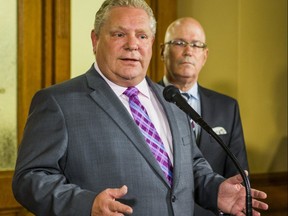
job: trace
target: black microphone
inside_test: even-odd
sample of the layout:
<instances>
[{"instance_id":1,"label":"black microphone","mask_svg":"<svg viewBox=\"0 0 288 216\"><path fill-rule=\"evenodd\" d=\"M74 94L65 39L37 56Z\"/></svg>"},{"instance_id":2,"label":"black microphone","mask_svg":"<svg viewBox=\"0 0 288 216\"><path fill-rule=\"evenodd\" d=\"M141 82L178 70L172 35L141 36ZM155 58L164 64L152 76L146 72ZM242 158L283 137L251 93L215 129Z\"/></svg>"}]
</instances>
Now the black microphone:
<instances>
[{"instance_id":1,"label":"black microphone","mask_svg":"<svg viewBox=\"0 0 288 216\"><path fill-rule=\"evenodd\" d=\"M224 143L221 139L213 130L201 117L187 102L182 96L179 90L179 89L172 85L168 85L170 86L165 87L163 91L163 95L166 101L171 102L175 104L183 111L195 122L213 137L221 146L232 160L243 179L244 186L246 191L246 215L251 216L252 216L252 200L250 183L248 178L244 171L241 167L238 160L235 156L230 150Z\"/></svg>"}]
</instances>

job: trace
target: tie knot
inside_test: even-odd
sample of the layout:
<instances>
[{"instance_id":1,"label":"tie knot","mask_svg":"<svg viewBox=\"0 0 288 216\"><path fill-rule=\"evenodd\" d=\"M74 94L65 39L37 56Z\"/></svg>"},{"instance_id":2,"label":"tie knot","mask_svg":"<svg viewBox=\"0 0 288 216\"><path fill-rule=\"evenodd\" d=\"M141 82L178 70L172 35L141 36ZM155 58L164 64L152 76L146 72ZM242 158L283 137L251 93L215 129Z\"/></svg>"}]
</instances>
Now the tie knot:
<instances>
[{"instance_id":1,"label":"tie knot","mask_svg":"<svg viewBox=\"0 0 288 216\"><path fill-rule=\"evenodd\" d=\"M139 91L136 87L128 87L124 92L123 94L130 98L130 97L134 97L138 95Z\"/></svg>"},{"instance_id":2,"label":"tie knot","mask_svg":"<svg viewBox=\"0 0 288 216\"><path fill-rule=\"evenodd\" d=\"M181 93L181 94L187 101L193 96L191 94L187 93Z\"/></svg>"}]
</instances>

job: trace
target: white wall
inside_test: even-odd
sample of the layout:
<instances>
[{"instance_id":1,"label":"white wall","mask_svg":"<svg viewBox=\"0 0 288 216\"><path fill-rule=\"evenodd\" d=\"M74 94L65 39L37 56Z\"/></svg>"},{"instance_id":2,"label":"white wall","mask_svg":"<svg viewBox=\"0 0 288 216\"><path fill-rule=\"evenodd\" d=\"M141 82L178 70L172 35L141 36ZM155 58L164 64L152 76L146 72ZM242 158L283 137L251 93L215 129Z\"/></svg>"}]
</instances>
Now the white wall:
<instances>
[{"instance_id":1,"label":"white wall","mask_svg":"<svg viewBox=\"0 0 288 216\"><path fill-rule=\"evenodd\" d=\"M13 169L15 164L16 156L16 151L17 139L16 135L17 119L17 0L8 1L4 0L0 0L0 27L1 31L0 38L0 62L1 60L0 69L0 123L0 170L6 170Z\"/></svg>"},{"instance_id":2,"label":"white wall","mask_svg":"<svg viewBox=\"0 0 288 216\"><path fill-rule=\"evenodd\" d=\"M90 36L90 33L93 28L94 22L94 18L97 11L100 7L104 0L87 0L83 1L79 0L71 0L71 78L81 74L85 73L90 67L94 61L94 57L92 47Z\"/></svg>"}]
</instances>

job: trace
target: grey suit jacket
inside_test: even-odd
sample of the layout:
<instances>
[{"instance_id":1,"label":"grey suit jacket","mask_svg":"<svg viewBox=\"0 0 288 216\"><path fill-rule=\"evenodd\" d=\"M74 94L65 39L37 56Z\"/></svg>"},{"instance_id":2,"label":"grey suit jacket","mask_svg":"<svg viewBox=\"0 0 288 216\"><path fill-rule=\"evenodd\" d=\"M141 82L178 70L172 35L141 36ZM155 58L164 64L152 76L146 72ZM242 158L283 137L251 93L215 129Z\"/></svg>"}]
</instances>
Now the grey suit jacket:
<instances>
[{"instance_id":1,"label":"grey suit jacket","mask_svg":"<svg viewBox=\"0 0 288 216\"><path fill-rule=\"evenodd\" d=\"M169 186L166 179L137 126L121 102L108 85L92 66L87 73L63 83L39 91L33 98L18 156L13 181L13 191L16 198L21 204L36 215L56 215L67 216L75 215L79 216L90 215L93 202L97 194L107 188L118 188L125 184L128 188L128 194L119 200L131 206L134 211L133 215L142 216L150 216L169 215L184 216L193 215L194 207L194 197L197 197L197 202L217 212L217 193L219 185L224 178L213 173L208 163L202 156L193 139L191 128L187 116L174 105L165 101L162 96L163 88L153 83L147 78L150 87L155 94L166 113L172 134L174 161L173 188Z\"/></svg>"},{"instance_id":2,"label":"grey suit jacket","mask_svg":"<svg viewBox=\"0 0 288 216\"><path fill-rule=\"evenodd\" d=\"M234 155L235 155L243 169L249 170L248 167L247 155L245 145L242 126L238 104L236 100L228 96L221 94L198 85L199 94L201 99L201 115L203 119L211 128L222 127L226 130L226 134L218 135L229 148ZM233 163L221 146L205 131L201 129L197 143L197 144L203 155L210 164L213 170L217 173L227 178L228 178L238 173L238 171ZM195 216L213 216L213 213L200 207L196 203L195 212ZM164 86L163 79L158 83Z\"/></svg>"}]
</instances>

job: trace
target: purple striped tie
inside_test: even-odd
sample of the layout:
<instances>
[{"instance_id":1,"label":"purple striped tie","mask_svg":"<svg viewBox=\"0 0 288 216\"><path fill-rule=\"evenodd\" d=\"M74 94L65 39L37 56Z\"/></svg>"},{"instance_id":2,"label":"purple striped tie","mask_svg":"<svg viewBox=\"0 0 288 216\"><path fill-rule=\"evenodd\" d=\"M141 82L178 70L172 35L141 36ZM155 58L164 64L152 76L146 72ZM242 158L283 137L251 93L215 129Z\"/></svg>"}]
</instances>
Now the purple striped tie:
<instances>
[{"instance_id":1,"label":"purple striped tie","mask_svg":"<svg viewBox=\"0 0 288 216\"><path fill-rule=\"evenodd\" d=\"M129 99L129 104L134 120L140 129L145 138L145 139L153 154L167 178L170 184L171 187L172 184L173 170L171 162L166 151L164 147L164 145L158 133L157 132L155 127L151 121L146 110L139 100L138 95L139 92L137 88L133 87L128 87L124 93Z\"/></svg>"}]
</instances>

